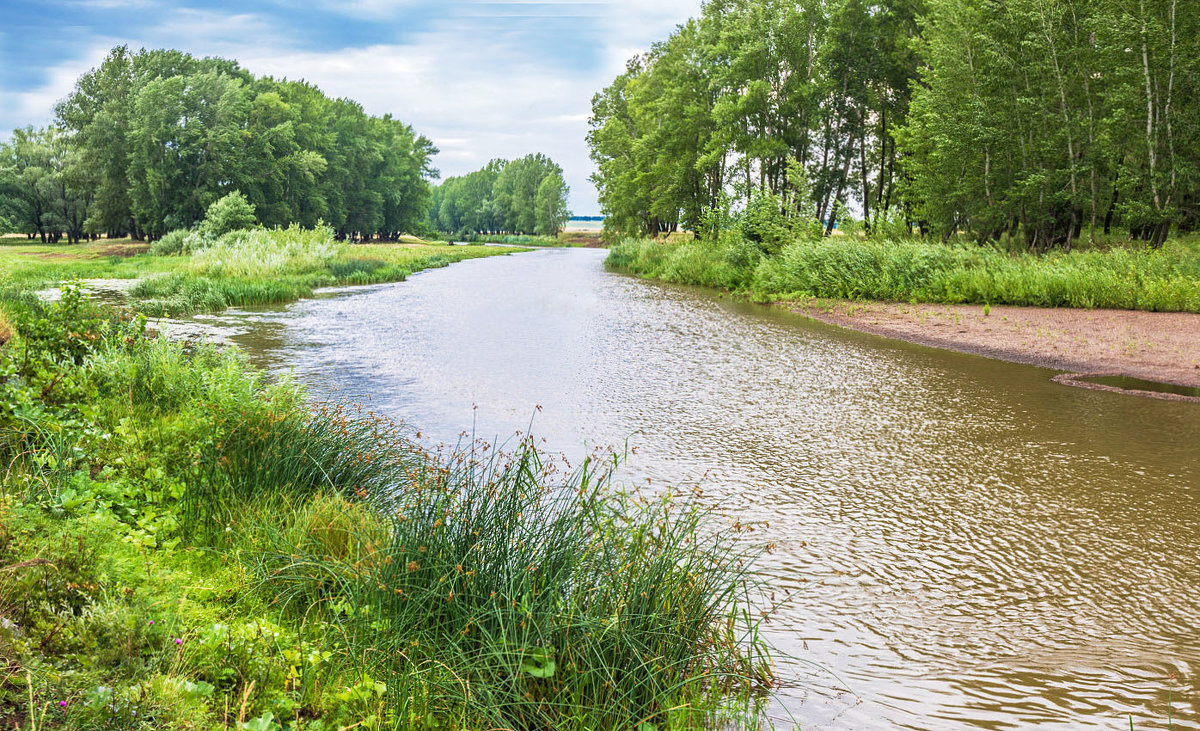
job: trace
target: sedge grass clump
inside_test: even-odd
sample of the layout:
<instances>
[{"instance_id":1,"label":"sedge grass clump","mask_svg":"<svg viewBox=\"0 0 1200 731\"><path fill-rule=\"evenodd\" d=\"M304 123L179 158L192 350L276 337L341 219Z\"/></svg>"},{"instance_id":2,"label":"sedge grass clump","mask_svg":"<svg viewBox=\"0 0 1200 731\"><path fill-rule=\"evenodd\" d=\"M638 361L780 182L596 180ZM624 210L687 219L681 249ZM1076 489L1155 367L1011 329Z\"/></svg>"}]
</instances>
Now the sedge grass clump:
<instances>
[{"instance_id":1,"label":"sedge grass clump","mask_svg":"<svg viewBox=\"0 0 1200 731\"><path fill-rule=\"evenodd\" d=\"M667 724L682 709L711 721L717 703L735 697L744 713L753 716L754 692L771 684L769 660L754 623L738 612L752 597L751 556L726 537L707 532L701 514L669 498L652 499L612 489L609 472L588 463L565 479L526 439L512 455L482 458L482 449L410 463L385 490L372 496L372 521L360 513L332 520L328 495L315 498L320 507L298 508L295 531L267 531L259 572L268 591L299 611L335 613L342 619L359 671L392 689L379 699L386 727L403 726L406 719L433 719L438 725L519 728L609 728ZM379 544L381 525L388 540Z\"/></svg>"}]
</instances>

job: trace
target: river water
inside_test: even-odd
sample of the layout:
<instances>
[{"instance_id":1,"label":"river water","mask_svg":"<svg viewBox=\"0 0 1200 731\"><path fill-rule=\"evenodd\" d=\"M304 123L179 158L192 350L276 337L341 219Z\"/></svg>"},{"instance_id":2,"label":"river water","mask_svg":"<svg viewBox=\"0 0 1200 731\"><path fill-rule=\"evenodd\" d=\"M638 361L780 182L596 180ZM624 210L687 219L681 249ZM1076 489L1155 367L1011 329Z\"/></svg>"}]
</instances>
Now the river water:
<instances>
[{"instance_id":1,"label":"river water","mask_svg":"<svg viewBox=\"0 0 1200 731\"><path fill-rule=\"evenodd\" d=\"M1200 407L1051 384L1052 371L913 346L824 326L785 312L605 271L602 250L546 250L461 263L415 276L405 283L341 291L281 308L228 313L209 319L265 366L292 373L320 396L357 399L419 428L428 440L455 443L465 428L489 439L532 427L550 449L578 456L596 446L633 447L625 478L660 486L701 487L720 520L770 523L751 538L779 543L763 567L778 592L797 592L768 625L778 647L799 659L781 666L784 683L771 711L783 728L795 721L808 729L1129 729L1168 728L1200 730Z\"/></svg>"}]
</instances>

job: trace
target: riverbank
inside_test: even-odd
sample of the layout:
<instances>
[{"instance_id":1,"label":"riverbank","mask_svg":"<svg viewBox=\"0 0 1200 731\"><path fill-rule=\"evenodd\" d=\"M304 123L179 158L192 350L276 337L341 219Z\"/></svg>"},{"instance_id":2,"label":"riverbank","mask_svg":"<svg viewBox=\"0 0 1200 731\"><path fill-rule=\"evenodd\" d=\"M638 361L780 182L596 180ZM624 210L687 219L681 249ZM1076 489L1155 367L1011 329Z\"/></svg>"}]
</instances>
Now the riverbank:
<instances>
[{"instance_id":1,"label":"riverbank","mask_svg":"<svg viewBox=\"0 0 1200 731\"><path fill-rule=\"evenodd\" d=\"M933 347L1077 373L1121 375L1200 388L1200 314L998 306L917 304L815 300L805 303L785 302L780 305L821 321L863 332Z\"/></svg>"},{"instance_id":2,"label":"riverbank","mask_svg":"<svg viewBox=\"0 0 1200 731\"><path fill-rule=\"evenodd\" d=\"M965 243L944 244L923 240L862 240L846 236L793 242L774 253L765 253L760 246L732 235L719 241L666 241L628 239L611 248L607 264L636 275L671 282L723 288L760 301L799 300L812 298L925 303L1029 306L1200 313L1200 238L1170 240L1161 249L1133 246L1045 254L1007 253L996 248Z\"/></svg>"},{"instance_id":3,"label":"riverbank","mask_svg":"<svg viewBox=\"0 0 1200 731\"><path fill-rule=\"evenodd\" d=\"M758 727L757 690L772 683L766 654L743 603L756 592L745 549L711 533L697 513L668 499L646 501L611 487L607 470L592 463L566 477L525 439L505 456L483 443L454 454L427 454L397 425L352 406L311 404L301 387L257 372L235 349L187 346L146 335L144 318L89 301L70 286L56 303L20 296L0 301L14 334L0 353L0 727L38 730L203 728L297 731L346 729L593 728Z\"/></svg>"},{"instance_id":4,"label":"riverbank","mask_svg":"<svg viewBox=\"0 0 1200 731\"><path fill-rule=\"evenodd\" d=\"M992 248L916 241L882 242L843 238L796 242L769 256L747 242L734 239L719 242L626 240L613 248L607 261L612 267L641 276L671 282L723 288L747 299L777 303L828 323L926 345L1089 375L1123 376L1200 388L1200 242L1173 240L1159 250L1132 247L1045 255L1007 254ZM1070 384L1098 388L1109 387L1072 379Z\"/></svg>"},{"instance_id":5,"label":"riverbank","mask_svg":"<svg viewBox=\"0 0 1200 731\"><path fill-rule=\"evenodd\" d=\"M0 247L0 279L9 293L39 289L78 279L137 280L129 289L131 300L143 313L157 316L219 311L231 307L285 303L309 296L318 287L371 284L401 281L417 271L444 266L461 260L521 252L527 249L454 246L409 238L394 244L351 244L335 241L331 230L320 228L311 231L294 227L286 229L236 231L198 251L156 256L145 244L101 241L72 245L43 245L35 242L7 240Z\"/></svg>"},{"instance_id":6,"label":"riverbank","mask_svg":"<svg viewBox=\"0 0 1200 731\"><path fill-rule=\"evenodd\" d=\"M607 245L600 231L577 231L565 230L554 236L536 235L505 235L475 234L456 238L453 234L439 233L438 236L445 236L453 240L473 244L483 244L487 243L539 247L603 248Z\"/></svg>"}]
</instances>

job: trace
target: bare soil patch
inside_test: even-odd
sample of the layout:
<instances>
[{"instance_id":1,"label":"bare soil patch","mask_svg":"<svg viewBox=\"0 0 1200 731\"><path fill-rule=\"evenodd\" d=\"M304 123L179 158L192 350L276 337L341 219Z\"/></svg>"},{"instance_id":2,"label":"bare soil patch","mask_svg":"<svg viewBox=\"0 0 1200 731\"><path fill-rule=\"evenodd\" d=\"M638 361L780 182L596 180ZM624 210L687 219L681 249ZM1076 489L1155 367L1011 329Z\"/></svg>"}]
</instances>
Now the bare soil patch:
<instances>
[{"instance_id":1,"label":"bare soil patch","mask_svg":"<svg viewBox=\"0 0 1200 731\"><path fill-rule=\"evenodd\" d=\"M113 244L98 250L98 254L102 256L117 256L126 258L147 252L150 248L148 244L142 243L134 244Z\"/></svg>"},{"instance_id":2,"label":"bare soil patch","mask_svg":"<svg viewBox=\"0 0 1200 731\"><path fill-rule=\"evenodd\" d=\"M1143 379L1200 388L1200 314L994 306L987 308L975 305L937 305L813 300L804 304L788 303L789 307L820 321L920 344L1082 374L1125 375ZM1079 386L1070 378L1061 380Z\"/></svg>"}]
</instances>

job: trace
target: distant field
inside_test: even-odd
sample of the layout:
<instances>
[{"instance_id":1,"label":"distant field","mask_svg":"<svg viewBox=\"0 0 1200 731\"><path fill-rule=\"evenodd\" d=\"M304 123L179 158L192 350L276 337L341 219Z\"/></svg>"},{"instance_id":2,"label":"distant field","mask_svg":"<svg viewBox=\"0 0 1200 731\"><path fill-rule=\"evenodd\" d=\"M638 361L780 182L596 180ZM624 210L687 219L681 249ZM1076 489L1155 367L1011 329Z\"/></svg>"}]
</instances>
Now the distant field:
<instances>
[{"instance_id":1,"label":"distant field","mask_svg":"<svg viewBox=\"0 0 1200 731\"><path fill-rule=\"evenodd\" d=\"M581 232L600 232L603 227L603 221L573 220L569 220L563 230L568 233Z\"/></svg>"}]
</instances>

